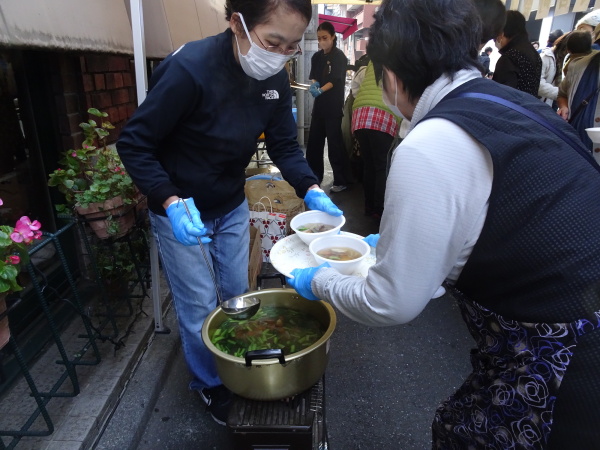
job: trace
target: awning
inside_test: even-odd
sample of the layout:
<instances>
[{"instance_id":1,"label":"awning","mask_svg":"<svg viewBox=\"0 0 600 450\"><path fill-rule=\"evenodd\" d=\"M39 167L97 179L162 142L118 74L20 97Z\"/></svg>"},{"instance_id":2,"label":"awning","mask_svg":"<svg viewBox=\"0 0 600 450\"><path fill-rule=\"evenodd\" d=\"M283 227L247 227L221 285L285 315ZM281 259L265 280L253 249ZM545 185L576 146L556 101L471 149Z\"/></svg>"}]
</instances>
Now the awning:
<instances>
[{"instance_id":1,"label":"awning","mask_svg":"<svg viewBox=\"0 0 600 450\"><path fill-rule=\"evenodd\" d=\"M23 48L32 48L133 54L129 0L108 0L92 1L70 0L0 0L0 45ZM163 58L186 42L199 39L219 33L228 27L228 23L225 19L225 0L144 0L144 17L145 43L147 56L151 58Z\"/></svg>"},{"instance_id":2,"label":"awning","mask_svg":"<svg viewBox=\"0 0 600 450\"><path fill-rule=\"evenodd\" d=\"M319 25L323 22L331 22L333 25L336 32L342 34L343 39L347 39L351 34L358 30L357 20L353 18L349 18L333 16L323 14L319 14Z\"/></svg>"},{"instance_id":3,"label":"awning","mask_svg":"<svg viewBox=\"0 0 600 450\"><path fill-rule=\"evenodd\" d=\"M77 0L1 0L0 5L0 44L19 47L93 51L102 52L132 53L132 35L126 9L123 0L105 0L92 2Z\"/></svg>"},{"instance_id":4,"label":"awning","mask_svg":"<svg viewBox=\"0 0 600 450\"><path fill-rule=\"evenodd\" d=\"M145 43L146 54L147 58L163 58L187 42L197 40L220 33L230 26L225 17L225 0L144 0L143 7Z\"/></svg>"}]
</instances>

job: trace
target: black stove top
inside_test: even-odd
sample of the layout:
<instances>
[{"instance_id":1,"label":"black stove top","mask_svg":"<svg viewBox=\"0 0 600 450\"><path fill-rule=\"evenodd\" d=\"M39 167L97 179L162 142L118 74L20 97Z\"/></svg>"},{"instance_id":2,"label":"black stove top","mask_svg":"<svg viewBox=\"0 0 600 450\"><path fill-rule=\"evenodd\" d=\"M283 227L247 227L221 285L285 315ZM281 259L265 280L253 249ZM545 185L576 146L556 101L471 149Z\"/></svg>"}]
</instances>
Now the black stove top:
<instances>
[{"instance_id":1,"label":"black stove top","mask_svg":"<svg viewBox=\"0 0 600 450\"><path fill-rule=\"evenodd\" d=\"M325 386L324 377L311 388L289 400L269 401L263 401L251 400L236 396L229 414L227 425L232 432L235 445L235 449L268 450L323 450L327 449L325 417Z\"/></svg>"}]
</instances>

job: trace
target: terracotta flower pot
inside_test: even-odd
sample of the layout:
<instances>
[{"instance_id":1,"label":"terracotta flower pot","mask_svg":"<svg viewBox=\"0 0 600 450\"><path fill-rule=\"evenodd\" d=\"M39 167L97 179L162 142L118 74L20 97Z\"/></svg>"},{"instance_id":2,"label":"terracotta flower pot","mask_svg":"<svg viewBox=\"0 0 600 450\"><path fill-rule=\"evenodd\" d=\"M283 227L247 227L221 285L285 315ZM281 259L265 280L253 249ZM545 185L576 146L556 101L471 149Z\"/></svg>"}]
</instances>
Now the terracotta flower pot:
<instances>
[{"instance_id":1,"label":"terracotta flower pot","mask_svg":"<svg viewBox=\"0 0 600 450\"><path fill-rule=\"evenodd\" d=\"M128 205L124 204L121 196L117 196L102 203L90 203L87 209L79 206L75 208L78 214L82 216L88 223L99 239L106 239L109 237L113 237L117 238L123 236L132 229L135 223L134 204ZM119 229L118 233L113 234L109 234L108 229L110 221L117 222Z\"/></svg>"}]
</instances>

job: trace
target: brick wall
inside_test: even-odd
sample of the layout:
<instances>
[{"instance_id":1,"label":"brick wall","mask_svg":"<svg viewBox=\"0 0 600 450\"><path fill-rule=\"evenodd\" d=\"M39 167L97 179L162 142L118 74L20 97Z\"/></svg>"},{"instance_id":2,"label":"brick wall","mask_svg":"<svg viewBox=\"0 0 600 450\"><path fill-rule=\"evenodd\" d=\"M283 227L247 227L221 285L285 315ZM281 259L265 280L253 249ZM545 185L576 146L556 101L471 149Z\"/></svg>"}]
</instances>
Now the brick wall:
<instances>
[{"instance_id":1,"label":"brick wall","mask_svg":"<svg viewBox=\"0 0 600 450\"><path fill-rule=\"evenodd\" d=\"M81 56L81 68L86 108L94 107L108 114L108 119L116 128L111 131L110 142L116 141L123 127L136 108L137 102L133 61L131 57L127 56L98 54Z\"/></svg>"},{"instance_id":2,"label":"brick wall","mask_svg":"<svg viewBox=\"0 0 600 450\"><path fill-rule=\"evenodd\" d=\"M121 130L137 106L133 60L130 56L103 54L91 54L81 55L57 54L57 70L53 80L53 93L57 110L59 132L62 140L61 145L64 150L80 147L83 140L83 134L79 126L82 121L87 121L90 117L86 112L89 108L94 107L108 114L108 120L116 127L111 133L107 143L113 143L117 140Z\"/></svg>"}]
</instances>

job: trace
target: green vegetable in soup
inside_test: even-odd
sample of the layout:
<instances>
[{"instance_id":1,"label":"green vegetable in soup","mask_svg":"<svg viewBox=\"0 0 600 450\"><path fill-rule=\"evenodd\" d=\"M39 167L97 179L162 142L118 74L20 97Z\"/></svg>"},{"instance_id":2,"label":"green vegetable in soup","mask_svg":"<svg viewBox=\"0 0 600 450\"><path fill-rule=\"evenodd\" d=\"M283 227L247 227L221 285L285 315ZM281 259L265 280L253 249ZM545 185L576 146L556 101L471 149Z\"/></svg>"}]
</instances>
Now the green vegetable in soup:
<instances>
[{"instance_id":1,"label":"green vegetable in soup","mask_svg":"<svg viewBox=\"0 0 600 450\"><path fill-rule=\"evenodd\" d=\"M247 351L269 349L283 349L284 354L292 354L310 346L321 338L325 331L323 325L313 316L302 311L286 308L270 306L263 306L251 319L241 320L228 319L221 323L210 337L211 342L222 352L238 357L243 357Z\"/></svg>"},{"instance_id":2,"label":"green vegetable in soup","mask_svg":"<svg viewBox=\"0 0 600 450\"><path fill-rule=\"evenodd\" d=\"M297 231L308 233L319 233L331 230L336 226L322 223L307 223L297 227Z\"/></svg>"}]
</instances>

